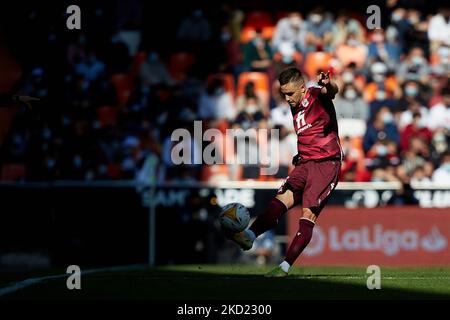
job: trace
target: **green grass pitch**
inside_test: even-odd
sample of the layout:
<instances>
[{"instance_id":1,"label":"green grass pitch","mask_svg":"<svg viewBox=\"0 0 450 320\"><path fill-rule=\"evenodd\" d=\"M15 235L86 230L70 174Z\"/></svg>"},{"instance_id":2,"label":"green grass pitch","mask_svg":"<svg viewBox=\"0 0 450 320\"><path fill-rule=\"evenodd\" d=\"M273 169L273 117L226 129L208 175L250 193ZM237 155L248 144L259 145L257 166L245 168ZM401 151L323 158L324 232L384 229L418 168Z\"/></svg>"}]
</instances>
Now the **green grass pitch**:
<instances>
[{"instance_id":1,"label":"green grass pitch","mask_svg":"<svg viewBox=\"0 0 450 320\"><path fill-rule=\"evenodd\" d=\"M263 267L229 264L231 265L195 265L169 266L154 268L141 268L133 270L101 272L81 275L81 290L68 290L66 286L66 277L45 280L0 296L0 300L33 299L39 300L46 299L153 299L170 300L199 299L218 300L223 299L256 300L327 299L399 299L403 300L418 299L450 299L450 268L385 268L381 266L381 290L369 290L366 285L368 275L365 268L331 267L294 267L287 278L270 279L263 276L271 267ZM0 292L5 288L27 279L57 274L65 274L60 270L53 270L22 274L0 273Z\"/></svg>"}]
</instances>

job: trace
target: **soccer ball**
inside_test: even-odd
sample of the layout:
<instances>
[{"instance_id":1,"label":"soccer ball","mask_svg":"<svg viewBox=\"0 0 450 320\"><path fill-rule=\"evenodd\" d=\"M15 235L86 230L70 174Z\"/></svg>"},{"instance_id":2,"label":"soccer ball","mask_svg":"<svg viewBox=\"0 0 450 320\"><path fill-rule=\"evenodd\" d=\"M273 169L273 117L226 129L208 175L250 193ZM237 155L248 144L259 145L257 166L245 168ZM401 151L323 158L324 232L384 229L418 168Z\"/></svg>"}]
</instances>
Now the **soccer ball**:
<instances>
[{"instance_id":1,"label":"soccer ball","mask_svg":"<svg viewBox=\"0 0 450 320\"><path fill-rule=\"evenodd\" d=\"M219 217L220 223L222 228L226 231L237 233L242 231L246 229L250 221L250 214L248 209L243 205L239 203L230 203L223 207Z\"/></svg>"}]
</instances>

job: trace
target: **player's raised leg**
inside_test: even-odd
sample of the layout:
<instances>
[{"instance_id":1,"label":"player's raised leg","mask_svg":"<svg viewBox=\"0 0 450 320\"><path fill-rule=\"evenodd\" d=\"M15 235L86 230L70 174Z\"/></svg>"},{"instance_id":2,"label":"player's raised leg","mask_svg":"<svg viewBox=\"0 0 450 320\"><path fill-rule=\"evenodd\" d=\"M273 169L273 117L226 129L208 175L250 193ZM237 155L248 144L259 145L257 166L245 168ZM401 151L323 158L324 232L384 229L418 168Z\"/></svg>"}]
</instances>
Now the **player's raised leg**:
<instances>
[{"instance_id":1,"label":"player's raised leg","mask_svg":"<svg viewBox=\"0 0 450 320\"><path fill-rule=\"evenodd\" d=\"M273 228L277 225L279 218L289 209L293 206L294 202L294 197L292 191L286 190L284 193L280 194L273 198L269 204L267 210L263 214L258 216L252 224L249 229L243 231L235 234L231 236L231 240L237 243L243 250L247 250L251 249L254 241L258 236L267 231Z\"/></svg>"}]
</instances>

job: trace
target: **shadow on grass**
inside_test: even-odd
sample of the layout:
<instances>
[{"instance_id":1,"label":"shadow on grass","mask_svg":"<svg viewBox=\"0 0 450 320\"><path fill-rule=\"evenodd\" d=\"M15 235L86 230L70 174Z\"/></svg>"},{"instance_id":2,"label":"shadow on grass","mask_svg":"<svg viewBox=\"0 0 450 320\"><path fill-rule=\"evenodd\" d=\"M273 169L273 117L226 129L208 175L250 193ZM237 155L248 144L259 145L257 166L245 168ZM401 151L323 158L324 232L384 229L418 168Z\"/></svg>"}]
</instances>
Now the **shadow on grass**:
<instances>
[{"instance_id":1,"label":"shadow on grass","mask_svg":"<svg viewBox=\"0 0 450 320\"><path fill-rule=\"evenodd\" d=\"M82 276L81 290L68 290L66 286L66 279L55 279L32 285L3 297L8 300L24 299L29 300L55 299L70 300L74 299L117 300L140 300L144 299L159 300L312 300L393 300L450 300L450 294L448 289L441 292L448 284L438 284L438 288L434 287L432 283L426 283L426 279L414 280L406 278L381 282L382 290L369 290L366 285L366 278L364 274L358 273L324 274L295 274L286 278L265 278L261 273L243 274L233 270L223 273L200 268L196 270L173 270L161 268L147 269L123 272L106 272Z\"/></svg>"}]
</instances>

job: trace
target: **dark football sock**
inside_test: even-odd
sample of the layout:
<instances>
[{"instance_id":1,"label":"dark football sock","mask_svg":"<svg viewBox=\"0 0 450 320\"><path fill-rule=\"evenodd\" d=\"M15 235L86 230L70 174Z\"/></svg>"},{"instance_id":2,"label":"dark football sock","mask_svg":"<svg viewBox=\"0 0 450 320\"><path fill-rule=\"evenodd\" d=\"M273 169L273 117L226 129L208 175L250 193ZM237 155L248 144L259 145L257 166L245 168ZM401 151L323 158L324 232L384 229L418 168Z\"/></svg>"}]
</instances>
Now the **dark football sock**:
<instances>
[{"instance_id":1,"label":"dark football sock","mask_svg":"<svg viewBox=\"0 0 450 320\"><path fill-rule=\"evenodd\" d=\"M257 237L263 233L273 228L277 225L279 219L287 210L285 204L280 200L276 198L273 198L264 214L258 216L249 229L254 232L255 236Z\"/></svg>"},{"instance_id":2,"label":"dark football sock","mask_svg":"<svg viewBox=\"0 0 450 320\"><path fill-rule=\"evenodd\" d=\"M297 233L291 243L286 254L285 261L292 265L293 265L295 261L309 243L312 237L314 227L315 223L307 219L300 219L299 224L299 229Z\"/></svg>"}]
</instances>

